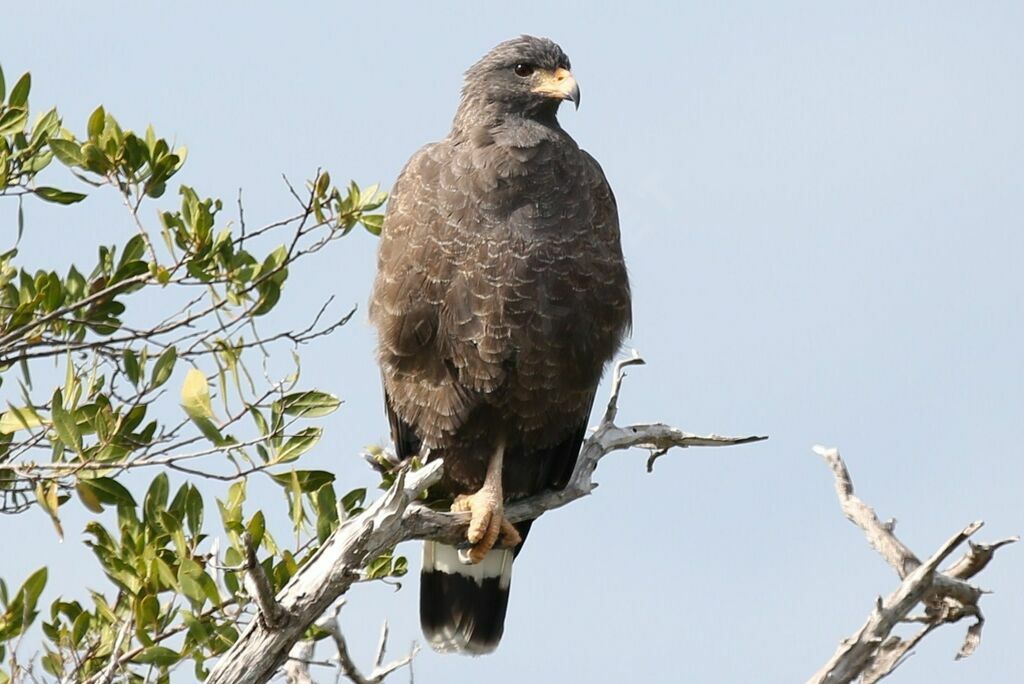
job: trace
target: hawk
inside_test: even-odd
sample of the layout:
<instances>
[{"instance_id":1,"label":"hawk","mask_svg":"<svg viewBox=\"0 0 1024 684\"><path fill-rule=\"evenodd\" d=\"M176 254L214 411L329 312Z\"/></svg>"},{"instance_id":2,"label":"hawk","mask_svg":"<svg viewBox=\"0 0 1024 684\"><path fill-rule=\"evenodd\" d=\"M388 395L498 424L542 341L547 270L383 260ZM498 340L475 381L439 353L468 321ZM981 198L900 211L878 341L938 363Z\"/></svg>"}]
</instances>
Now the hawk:
<instances>
[{"instance_id":1,"label":"hawk","mask_svg":"<svg viewBox=\"0 0 1024 684\"><path fill-rule=\"evenodd\" d=\"M376 328L387 415L398 457L443 458L442 494L453 500L452 510L472 513L466 543L459 549L429 540L424 546L420 601L421 628L435 651L480 654L494 650L503 632L512 565L533 521L512 524L502 515L506 503L549 489L563 489L574 470L599 380L631 324L630 290L621 249L616 202L599 164L560 127L556 114L565 99L579 105L580 93L564 51L549 39L523 36L499 44L466 72L460 103L447 138L419 149L408 162L394 186L382 230L369 318Z\"/></svg>"}]
</instances>

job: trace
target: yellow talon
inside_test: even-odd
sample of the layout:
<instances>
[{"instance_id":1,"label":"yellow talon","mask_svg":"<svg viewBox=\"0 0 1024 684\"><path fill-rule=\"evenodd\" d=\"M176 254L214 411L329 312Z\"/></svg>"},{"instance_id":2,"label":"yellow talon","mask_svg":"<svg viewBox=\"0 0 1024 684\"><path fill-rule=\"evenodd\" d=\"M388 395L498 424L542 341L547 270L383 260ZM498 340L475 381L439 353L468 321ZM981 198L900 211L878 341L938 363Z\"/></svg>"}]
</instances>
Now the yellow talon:
<instances>
[{"instance_id":1,"label":"yellow talon","mask_svg":"<svg viewBox=\"0 0 1024 684\"><path fill-rule=\"evenodd\" d=\"M475 494L456 497L451 508L451 512L471 512L471 518L467 533L467 539L472 546L465 555L471 563L477 563L483 560L486 555L500 540L502 548L511 548L521 543L521 537L513 525L504 517L502 503L493 493L484 488Z\"/></svg>"}]
</instances>

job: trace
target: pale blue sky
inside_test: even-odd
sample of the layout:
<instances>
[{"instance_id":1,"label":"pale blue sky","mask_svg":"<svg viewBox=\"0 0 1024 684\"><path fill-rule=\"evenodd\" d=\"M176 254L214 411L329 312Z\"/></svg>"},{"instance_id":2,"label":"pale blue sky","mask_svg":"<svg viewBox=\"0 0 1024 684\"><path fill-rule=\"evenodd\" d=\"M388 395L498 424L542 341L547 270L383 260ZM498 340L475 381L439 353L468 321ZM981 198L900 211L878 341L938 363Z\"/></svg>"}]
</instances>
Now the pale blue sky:
<instances>
[{"instance_id":1,"label":"pale blue sky","mask_svg":"<svg viewBox=\"0 0 1024 684\"><path fill-rule=\"evenodd\" d=\"M647 476L642 452L615 455L601 466L597 495L542 519L517 565L505 639L496 655L474 660L423 652L416 661L416 682L797 682L805 680L866 617L875 596L895 589L896 577L839 512L827 467L809 449L816 442L840 446L862 495L922 557L971 520L985 519L981 541L1023 532L1020 430L1024 413L1024 280L1018 272L1024 247L1024 6L1010 2L551 3L522 1L498 5L403 3L49 3L16 4L0 11L0 59L8 77L30 68L36 108L57 104L74 130L100 102L132 128L152 124L191 149L182 181L231 201L242 186L249 222L276 220L292 209L280 173L299 181L323 165L336 177L389 185L416 148L447 133L464 69L498 41L525 32L552 37L569 53L584 96L580 111L564 110L561 122L602 164L617 195L635 302L634 345L650 364L631 373L622 402L626 420L664 420L695 432L770 433L770 442L733 449L674 452ZM369 481L357 451L387 435L365 306L346 330L303 353L306 375L347 400L311 460L353 486ZM894 682L1019 682L1023 604L1021 550L1011 547L981 577L987 621L981 649L966 662L953 662L964 628L948 627L928 638ZM95 242L125 240L131 230L109 198L91 197L78 211L29 206L24 262L58 267L93 251ZM45 561L55 565L50 590L81 594L82 577L102 586L70 512L69 541L58 544L41 512L4 519L4 576L19 577ZM297 312L332 292L343 304L366 302L373 271L375 239L354 233L290 280L285 293ZM351 594L345 622L360 661L367 662L380 620L390 618L396 648L419 638L414 577L403 590L361 586ZM13 234L14 205L0 205L0 218Z\"/></svg>"}]
</instances>

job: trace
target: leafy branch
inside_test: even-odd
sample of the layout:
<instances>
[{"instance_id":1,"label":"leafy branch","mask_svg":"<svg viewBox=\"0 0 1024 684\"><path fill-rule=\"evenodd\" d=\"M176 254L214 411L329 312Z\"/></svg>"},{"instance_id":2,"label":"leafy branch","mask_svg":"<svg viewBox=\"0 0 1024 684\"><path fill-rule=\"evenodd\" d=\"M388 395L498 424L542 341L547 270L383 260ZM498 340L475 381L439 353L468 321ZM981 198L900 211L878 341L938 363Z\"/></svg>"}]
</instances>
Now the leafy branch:
<instances>
[{"instance_id":1,"label":"leafy branch","mask_svg":"<svg viewBox=\"0 0 1024 684\"><path fill-rule=\"evenodd\" d=\"M18 238L0 257L0 385L16 390L0 412L0 513L15 514L39 507L62 537L61 508L75 502L95 517L86 524L87 542L114 588L112 593L92 592L87 602L57 597L46 612L40 606L48 576L44 567L11 592L0 579L0 683L35 679L35 664L60 681L127 681L141 675L164 681L170 670L190 662L197 677L205 676L205 662L227 648L257 611L244 582L246 539L266 557L259 564L275 593L341 521L361 506L364 488L336 496L333 474L296 467L324 433L317 421L340 407L340 399L302 383L298 349L336 332L351 318L355 309L337 311L332 297L311 308L306 326L268 330L264 320L282 303L290 272L360 225L375 235L380 230L385 192L352 184L339 188L319 169L300 192L284 179L298 209L286 218L248 228L240 194L235 218L227 218L223 202L180 184L175 206L166 206L167 191L187 159L186 148L174 146L149 127L141 135L125 127L101 106L92 111L80 136L67 129L55 108L29 122L30 75L20 77L8 95L0 70L0 195L17 203ZM91 193L112 193L124 207L130 235L122 244L101 245L90 268L30 269L19 263L18 243L24 231L26 199L74 206ZM268 532L264 510L243 513L249 477L264 476L282 490L296 538L291 546L280 543ZM231 483L218 505L220 536L211 535L203 496L192 482L198 478ZM40 616L46 641L39 659L18 657L21 638ZM40 181L54 159L69 170L83 191L55 188ZM158 468L140 502L122 479L146 468ZM268 360L291 355L294 367L282 377L271 376ZM404 573L404 559L390 559L382 575ZM167 470L189 476L172 495ZM117 513L110 527L99 516L109 508Z\"/></svg>"}]
</instances>

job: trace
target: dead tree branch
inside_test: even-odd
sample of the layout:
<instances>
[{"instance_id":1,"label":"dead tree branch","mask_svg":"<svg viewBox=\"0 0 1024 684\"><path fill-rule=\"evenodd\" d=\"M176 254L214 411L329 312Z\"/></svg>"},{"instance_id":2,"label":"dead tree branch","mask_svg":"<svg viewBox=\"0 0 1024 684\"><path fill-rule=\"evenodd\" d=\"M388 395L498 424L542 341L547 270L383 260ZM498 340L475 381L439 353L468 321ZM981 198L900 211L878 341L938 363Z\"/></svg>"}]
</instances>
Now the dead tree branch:
<instances>
[{"instance_id":1,"label":"dead tree branch","mask_svg":"<svg viewBox=\"0 0 1024 684\"><path fill-rule=\"evenodd\" d=\"M937 567L984 524L980 521L972 523L949 540L924 563L894 534L895 522L881 523L873 509L855 495L851 478L838 450L815 446L813 451L824 458L833 471L836 490L843 513L852 522L863 530L869 543L903 579L900 586L884 600L880 597L864 625L852 636L844 640L828 662L808 680L808 684L844 684L860 678L861 684L873 684L890 674L909 657L912 648L937 627L969 616L974 618L957 658L967 657L977 648L984 619L977 603L984 592L965 581L985 568L998 548L1019 540L1015 537L986 545L970 542L969 551L948 569L940 572ZM924 627L907 639L890 634L899 623L922 623ZM910 615L918 604L924 605L924 615Z\"/></svg>"},{"instance_id":2,"label":"dead tree branch","mask_svg":"<svg viewBox=\"0 0 1024 684\"><path fill-rule=\"evenodd\" d=\"M231 648L222 655L207 679L207 684L252 684L266 682L284 665L293 647L307 629L357 580L366 564L401 542L416 539L461 540L465 537L468 515L437 512L415 501L421 493L441 478L441 461L435 461L417 471L401 473L389 491L358 515L344 522L278 594L276 602L289 616L278 628L271 628L262 620L253 620ZM725 437L717 435L696 435L659 423L620 427L614 424L625 367L643 363L635 353L632 357L616 364L611 395L601 423L583 445L573 476L563 491L545 493L510 505L505 514L513 521L534 518L589 494L597 486L592 477L600 460L611 452L636 447L656 451L677 447L734 445L763 440L767 437Z\"/></svg>"},{"instance_id":3,"label":"dead tree branch","mask_svg":"<svg viewBox=\"0 0 1024 684\"><path fill-rule=\"evenodd\" d=\"M287 612L276 602L272 592L272 586L257 558L255 548L251 537L247 531L242 536L243 543L246 551L244 580L247 591L255 600L259 610L259 617L271 628L281 627L288 618Z\"/></svg>"},{"instance_id":4,"label":"dead tree branch","mask_svg":"<svg viewBox=\"0 0 1024 684\"><path fill-rule=\"evenodd\" d=\"M330 665L336 666L339 673L354 684L381 684L390 674L403 667L410 666L419 649L415 644L407 655L388 663L384 663L389 635L388 623L384 622L378 642L373 669L369 675L364 675L359 669L351 655L340 625L340 613L345 603L344 598L339 601L330 615L322 616L316 623L316 627L328 633L336 648L336 655L327 662L312 662L316 642L309 640L298 641L292 648L288 660L283 669L289 684L314 684L309 672L309 664Z\"/></svg>"}]
</instances>

